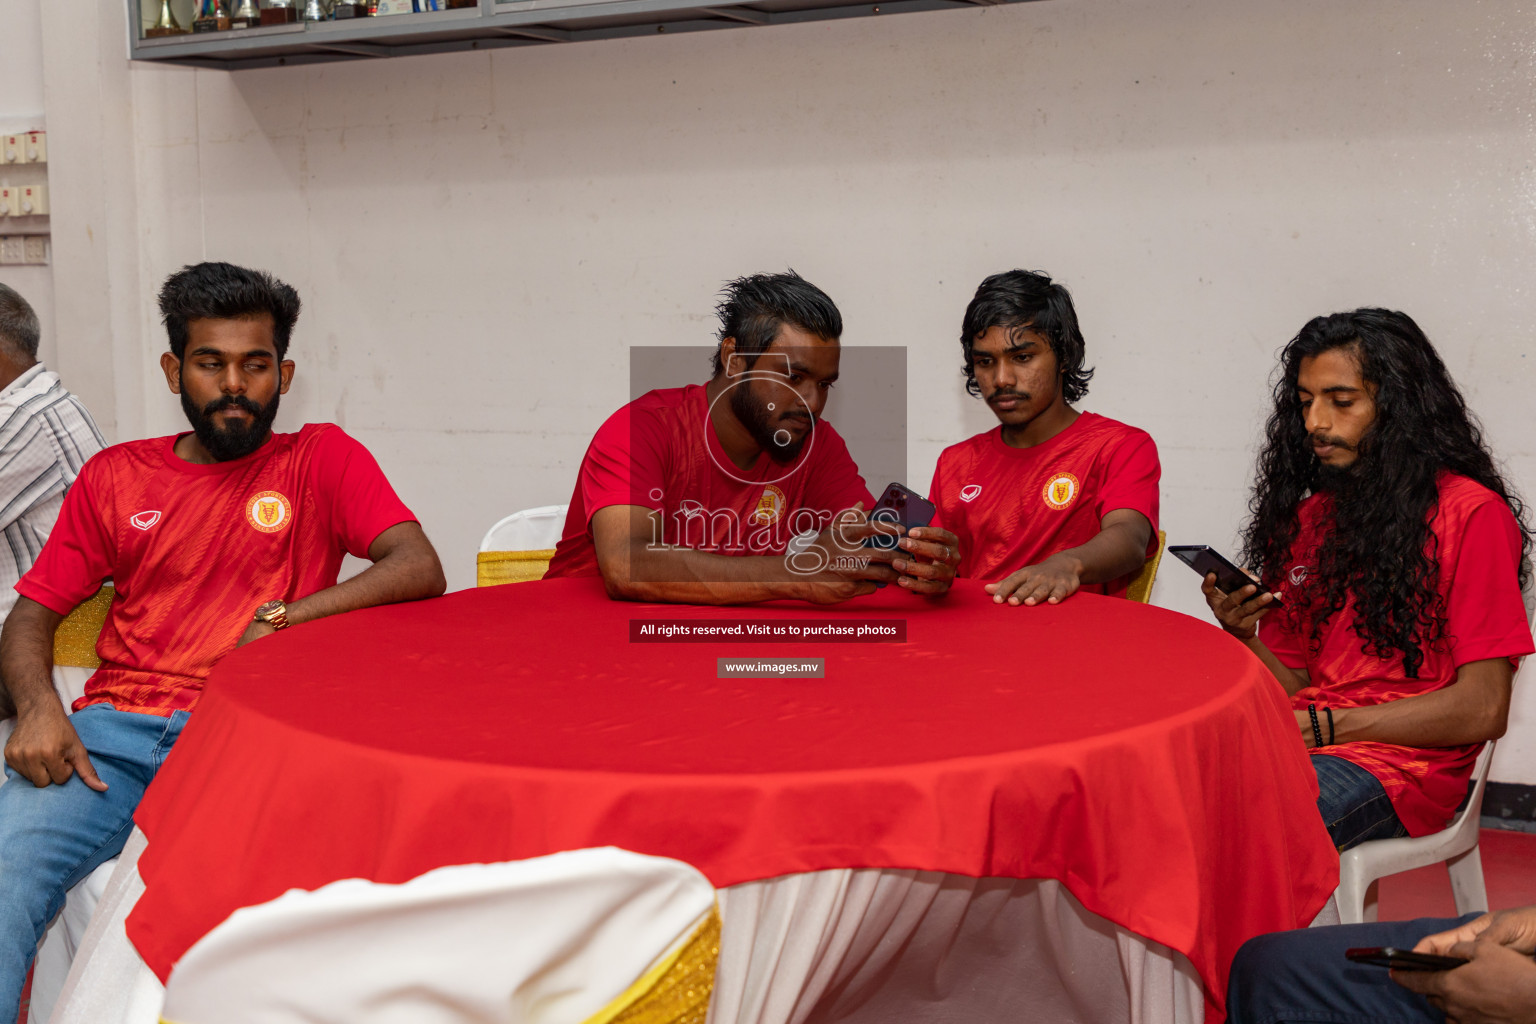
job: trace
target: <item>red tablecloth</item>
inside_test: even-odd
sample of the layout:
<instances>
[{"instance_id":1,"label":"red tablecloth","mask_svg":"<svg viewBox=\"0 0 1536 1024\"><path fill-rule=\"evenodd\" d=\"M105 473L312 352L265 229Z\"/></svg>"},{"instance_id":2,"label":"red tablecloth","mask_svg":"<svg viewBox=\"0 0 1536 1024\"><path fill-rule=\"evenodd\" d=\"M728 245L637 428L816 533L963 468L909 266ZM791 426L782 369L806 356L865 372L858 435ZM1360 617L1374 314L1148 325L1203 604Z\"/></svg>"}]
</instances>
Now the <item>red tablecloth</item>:
<instances>
[{"instance_id":1,"label":"red tablecloth","mask_svg":"<svg viewBox=\"0 0 1536 1024\"><path fill-rule=\"evenodd\" d=\"M147 890L128 923L129 937L162 980L189 946L237 908L352 876L399 883L442 865L516 859L605 844L693 863L719 887L796 872L873 866L1063 881L1092 912L1187 955L1205 983L1208 1008L1219 1018L1230 957L1248 936L1309 923L1337 883L1337 860L1315 808L1316 785L1282 691L1247 650L1209 624L1169 611L1084 593L1057 607L1003 608L967 581L936 602L891 589L826 610L801 604L715 609L610 602L597 580L556 580L461 592L431 602L374 609L306 624L226 657L136 816L150 843L139 865ZM631 643L630 619L906 619L907 643ZM721 655L825 657L824 679L716 679Z\"/></svg>"}]
</instances>

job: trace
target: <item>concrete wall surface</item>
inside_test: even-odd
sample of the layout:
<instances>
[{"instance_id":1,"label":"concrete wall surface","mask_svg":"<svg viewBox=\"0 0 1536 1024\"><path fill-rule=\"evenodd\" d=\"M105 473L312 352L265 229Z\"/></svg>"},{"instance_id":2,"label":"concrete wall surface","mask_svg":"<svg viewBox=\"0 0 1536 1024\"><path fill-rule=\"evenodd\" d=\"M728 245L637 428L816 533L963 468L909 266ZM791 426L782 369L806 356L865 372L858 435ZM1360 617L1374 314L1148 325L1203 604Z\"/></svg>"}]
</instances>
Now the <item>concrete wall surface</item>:
<instances>
[{"instance_id":1,"label":"concrete wall surface","mask_svg":"<svg viewBox=\"0 0 1536 1024\"><path fill-rule=\"evenodd\" d=\"M908 347L907 481L925 489L940 449L994 422L962 389L957 338L961 311L982 276L1014 265L1047 270L1074 290L1096 375L1085 407L1149 429L1161 445L1168 540L1234 547L1277 349L1312 315L1367 304L1405 309L1435 338L1518 488L1536 496L1530 413L1536 240L1534 11L1524 2L1059 0L920 15L228 73L128 64L119 0L47 0L41 21L52 152L60 366L117 439L178 430L181 415L152 362L164 344L151 297L166 273L204 257L267 267L297 286L307 304L293 346L299 374L278 426L334 420L369 445L443 552L452 587L471 586L477 538L493 520L516 508L566 501L592 430L627 397L630 346L709 344L716 290L734 275L792 266L829 291L846 317L845 344ZM1536 783L1536 698L1522 690L1496 778ZM1193 573L1169 560L1158 585L1158 603L1204 615Z\"/></svg>"}]
</instances>

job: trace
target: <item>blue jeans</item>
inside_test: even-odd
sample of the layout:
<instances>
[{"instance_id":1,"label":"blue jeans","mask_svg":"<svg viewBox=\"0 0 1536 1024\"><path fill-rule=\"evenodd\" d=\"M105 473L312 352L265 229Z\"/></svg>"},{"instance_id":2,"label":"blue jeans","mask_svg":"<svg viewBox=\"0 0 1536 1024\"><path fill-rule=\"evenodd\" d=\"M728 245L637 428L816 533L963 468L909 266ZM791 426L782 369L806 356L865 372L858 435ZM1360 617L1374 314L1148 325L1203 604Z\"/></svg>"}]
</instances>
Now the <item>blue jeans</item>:
<instances>
[{"instance_id":1,"label":"blue jeans","mask_svg":"<svg viewBox=\"0 0 1536 1024\"><path fill-rule=\"evenodd\" d=\"M1330 755L1313 753L1310 760L1316 773L1320 791L1317 805L1334 844L1341 852L1366 841L1407 835L1406 830L1397 816L1381 783L1365 769L1345 759Z\"/></svg>"},{"instance_id":2,"label":"blue jeans","mask_svg":"<svg viewBox=\"0 0 1536 1024\"><path fill-rule=\"evenodd\" d=\"M1424 936L1452 928L1481 916L1477 912L1458 919L1435 919L1333 926L1269 934L1252 939L1241 948L1233 962L1228 991L1228 1024L1420 1024L1442 1024L1446 1018L1420 995L1391 982L1387 968L1351 963L1343 955L1348 948L1391 946L1410 949Z\"/></svg>"},{"instance_id":3,"label":"blue jeans","mask_svg":"<svg viewBox=\"0 0 1536 1024\"><path fill-rule=\"evenodd\" d=\"M87 707L69 717L99 777L110 787L103 793L94 792L74 774L65 784L38 788L6 766L6 783L0 787L0 1024L14 1024L24 980L45 928L62 907L68 890L101 864L120 853L131 831L133 811L186 723L188 711L176 711L170 718L116 710L106 703Z\"/></svg>"}]
</instances>

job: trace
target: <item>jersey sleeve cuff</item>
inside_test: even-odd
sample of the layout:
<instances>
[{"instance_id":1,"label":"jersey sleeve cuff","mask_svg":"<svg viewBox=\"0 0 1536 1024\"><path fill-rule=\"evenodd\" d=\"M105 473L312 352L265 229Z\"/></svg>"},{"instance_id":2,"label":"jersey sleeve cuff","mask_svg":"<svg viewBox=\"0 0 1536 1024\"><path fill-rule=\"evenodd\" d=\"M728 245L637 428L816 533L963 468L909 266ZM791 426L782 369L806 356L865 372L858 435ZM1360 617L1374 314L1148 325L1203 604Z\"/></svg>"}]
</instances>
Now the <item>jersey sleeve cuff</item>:
<instances>
[{"instance_id":1,"label":"jersey sleeve cuff","mask_svg":"<svg viewBox=\"0 0 1536 1024\"><path fill-rule=\"evenodd\" d=\"M27 577L23 577L14 587L17 593L49 609L59 615L66 616L90 594L72 598L62 594Z\"/></svg>"}]
</instances>

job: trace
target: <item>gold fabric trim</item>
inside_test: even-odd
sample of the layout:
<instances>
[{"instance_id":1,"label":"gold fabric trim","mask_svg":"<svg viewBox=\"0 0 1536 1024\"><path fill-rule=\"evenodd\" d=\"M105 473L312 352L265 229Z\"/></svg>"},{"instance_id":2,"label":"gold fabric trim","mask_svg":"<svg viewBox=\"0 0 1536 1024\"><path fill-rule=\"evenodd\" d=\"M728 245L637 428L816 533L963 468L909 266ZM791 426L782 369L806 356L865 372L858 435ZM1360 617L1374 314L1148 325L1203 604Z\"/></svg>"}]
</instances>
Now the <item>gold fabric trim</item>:
<instances>
[{"instance_id":1,"label":"gold fabric trim","mask_svg":"<svg viewBox=\"0 0 1536 1024\"><path fill-rule=\"evenodd\" d=\"M96 652L96 643L115 595L114 587L109 584L102 587L97 594L78 605L60 624L54 636L54 664L96 669L100 662Z\"/></svg>"},{"instance_id":2,"label":"gold fabric trim","mask_svg":"<svg viewBox=\"0 0 1536 1024\"><path fill-rule=\"evenodd\" d=\"M1127 599L1141 603L1150 603L1152 589L1166 542L1166 531L1158 531L1158 548L1129 586L1126 595Z\"/></svg>"},{"instance_id":3,"label":"gold fabric trim","mask_svg":"<svg viewBox=\"0 0 1536 1024\"><path fill-rule=\"evenodd\" d=\"M554 549L522 551L487 551L477 553L477 586L484 587L541 579L548 568L550 560L555 553Z\"/></svg>"},{"instance_id":4,"label":"gold fabric trim","mask_svg":"<svg viewBox=\"0 0 1536 1024\"><path fill-rule=\"evenodd\" d=\"M720 950L721 920L716 905L682 946L651 969L605 1008L587 1020L584 1024L704 1024L709 1008Z\"/></svg>"}]
</instances>

